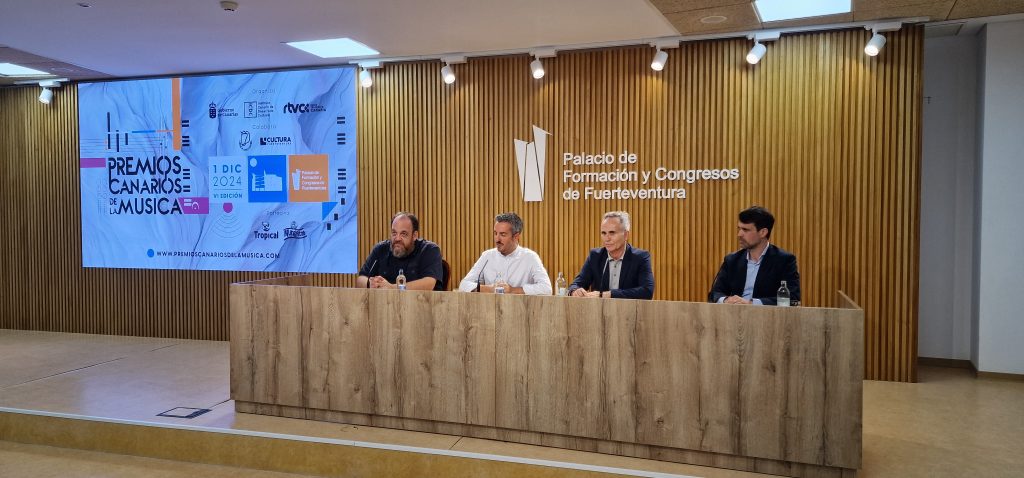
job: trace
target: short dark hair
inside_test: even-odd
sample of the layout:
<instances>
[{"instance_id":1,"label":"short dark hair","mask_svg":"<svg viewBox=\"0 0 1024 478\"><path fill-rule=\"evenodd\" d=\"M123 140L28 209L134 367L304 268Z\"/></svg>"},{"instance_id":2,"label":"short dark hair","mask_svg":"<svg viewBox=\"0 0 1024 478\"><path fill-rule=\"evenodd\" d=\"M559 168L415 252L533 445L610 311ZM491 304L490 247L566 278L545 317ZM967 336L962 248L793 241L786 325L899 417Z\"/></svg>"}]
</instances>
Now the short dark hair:
<instances>
[{"instance_id":1,"label":"short dark hair","mask_svg":"<svg viewBox=\"0 0 1024 478\"><path fill-rule=\"evenodd\" d=\"M395 214L392 219L392 223L397 219L403 216L409 218L412 224L413 232L419 232L419 221L418 217L414 214L409 212L400 211Z\"/></svg>"},{"instance_id":2,"label":"short dark hair","mask_svg":"<svg viewBox=\"0 0 1024 478\"><path fill-rule=\"evenodd\" d=\"M754 205L740 212L738 216L740 222L746 224L754 224L757 230L768 228L767 238L770 238L772 230L774 226L775 220L774 216L766 208Z\"/></svg>"},{"instance_id":3,"label":"short dark hair","mask_svg":"<svg viewBox=\"0 0 1024 478\"><path fill-rule=\"evenodd\" d=\"M523 227L523 220L514 212L507 212L496 215L495 222L504 222L510 224L513 235L522 233Z\"/></svg>"}]
</instances>

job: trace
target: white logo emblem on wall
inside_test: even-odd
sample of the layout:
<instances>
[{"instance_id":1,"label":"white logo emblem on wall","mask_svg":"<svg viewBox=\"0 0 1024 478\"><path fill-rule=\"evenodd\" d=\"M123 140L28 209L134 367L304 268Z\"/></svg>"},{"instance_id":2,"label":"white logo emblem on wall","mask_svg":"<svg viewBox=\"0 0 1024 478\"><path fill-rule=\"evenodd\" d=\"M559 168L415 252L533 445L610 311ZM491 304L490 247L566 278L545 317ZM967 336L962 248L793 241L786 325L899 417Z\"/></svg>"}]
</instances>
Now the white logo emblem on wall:
<instances>
[{"instance_id":1,"label":"white logo emblem on wall","mask_svg":"<svg viewBox=\"0 0 1024 478\"><path fill-rule=\"evenodd\" d=\"M523 140L515 139L515 151L518 170L520 187L524 201L529 202L543 201L544 189L546 157L546 137L551 134L536 126L532 125L534 142L527 142Z\"/></svg>"}]
</instances>

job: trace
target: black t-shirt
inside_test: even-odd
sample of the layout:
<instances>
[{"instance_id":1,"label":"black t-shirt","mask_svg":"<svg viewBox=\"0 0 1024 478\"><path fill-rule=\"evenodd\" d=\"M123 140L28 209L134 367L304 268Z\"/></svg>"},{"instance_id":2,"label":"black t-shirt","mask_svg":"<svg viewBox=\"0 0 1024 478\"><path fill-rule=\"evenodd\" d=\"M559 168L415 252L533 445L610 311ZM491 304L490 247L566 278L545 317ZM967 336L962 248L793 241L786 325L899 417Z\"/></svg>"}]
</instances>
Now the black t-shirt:
<instances>
[{"instance_id":1,"label":"black t-shirt","mask_svg":"<svg viewBox=\"0 0 1024 478\"><path fill-rule=\"evenodd\" d=\"M409 282L430 276L436 280L434 290L442 290L443 271L441 254L439 246L433 242L418 238L414 243L414 248L412 253L402 258L393 257L390 240L382 241L375 245L359 271L359 275L370 277L381 275L390 283L394 283L401 268Z\"/></svg>"}]
</instances>

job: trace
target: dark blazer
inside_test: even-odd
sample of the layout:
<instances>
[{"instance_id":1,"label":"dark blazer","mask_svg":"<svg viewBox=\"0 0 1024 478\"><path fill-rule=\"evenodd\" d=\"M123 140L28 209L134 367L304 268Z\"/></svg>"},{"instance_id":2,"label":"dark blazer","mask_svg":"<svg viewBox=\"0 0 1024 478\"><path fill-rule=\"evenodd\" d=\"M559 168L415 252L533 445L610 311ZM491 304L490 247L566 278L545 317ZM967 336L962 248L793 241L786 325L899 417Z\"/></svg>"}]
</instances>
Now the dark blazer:
<instances>
[{"instance_id":1,"label":"dark blazer","mask_svg":"<svg viewBox=\"0 0 1024 478\"><path fill-rule=\"evenodd\" d=\"M634 248L627 243L622 262L618 289L611 290L611 297L616 298L645 299L653 299L655 284L651 263L650 253L646 250ZM608 253L604 247L591 249L583 266L568 290L569 294L579 288L607 291L610 277L609 272L604 268Z\"/></svg>"},{"instance_id":2,"label":"dark blazer","mask_svg":"<svg viewBox=\"0 0 1024 478\"><path fill-rule=\"evenodd\" d=\"M790 291L791 301L799 301L801 296L799 275L796 256L770 243L762 259L754 285L752 298L761 300L764 305L776 305L777 292L783 280L787 281L787 286ZM747 265L747 252L744 248L725 257L708 296L708 302L716 302L721 298L735 295L742 296L746 279Z\"/></svg>"}]
</instances>

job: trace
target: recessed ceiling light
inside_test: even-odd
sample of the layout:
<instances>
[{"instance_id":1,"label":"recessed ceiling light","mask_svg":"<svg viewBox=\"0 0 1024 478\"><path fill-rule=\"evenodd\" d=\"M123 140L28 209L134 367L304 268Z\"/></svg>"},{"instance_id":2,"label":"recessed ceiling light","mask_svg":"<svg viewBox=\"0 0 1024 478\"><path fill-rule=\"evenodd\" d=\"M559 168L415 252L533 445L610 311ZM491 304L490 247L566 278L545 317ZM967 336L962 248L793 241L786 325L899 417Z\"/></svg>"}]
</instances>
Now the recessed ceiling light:
<instances>
[{"instance_id":1,"label":"recessed ceiling light","mask_svg":"<svg viewBox=\"0 0 1024 478\"><path fill-rule=\"evenodd\" d=\"M721 23L727 20L727 16L717 15L712 15L701 18L699 21L703 24L716 24Z\"/></svg>"},{"instance_id":2,"label":"recessed ceiling light","mask_svg":"<svg viewBox=\"0 0 1024 478\"><path fill-rule=\"evenodd\" d=\"M364 44L349 38L338 38L336 39L331 39L307 41L287 42L288 45L318 56L324 58L356 57L377 55L380 53Z\"/></svg>"},{"instance_id":3,"label":"recessed ceiling light","mask_svg":"<svg viewBox=\"0 0 1024 478\"><path fill-rule=\"evenodd\" d=\"M851 0L818 0L814 1L800 0L755 0L755 6L762 22L769 22L801 18L847 13L851 12Z\"/></svg>"},{"instance_id":4,"label":"recessed ceiling light","mask_svg":"<svg viewBox=\"0 0 1024 478\"><path fill-rule=\"evenodd\" d=\"M0 75L7 76L47 76L49 73L10 63L0 63Z\"/></svg>"}]
</instances>

